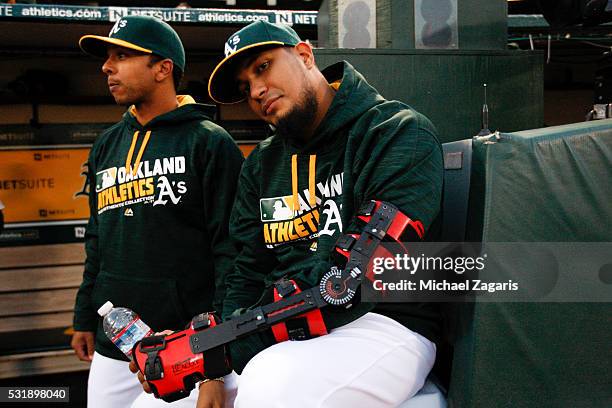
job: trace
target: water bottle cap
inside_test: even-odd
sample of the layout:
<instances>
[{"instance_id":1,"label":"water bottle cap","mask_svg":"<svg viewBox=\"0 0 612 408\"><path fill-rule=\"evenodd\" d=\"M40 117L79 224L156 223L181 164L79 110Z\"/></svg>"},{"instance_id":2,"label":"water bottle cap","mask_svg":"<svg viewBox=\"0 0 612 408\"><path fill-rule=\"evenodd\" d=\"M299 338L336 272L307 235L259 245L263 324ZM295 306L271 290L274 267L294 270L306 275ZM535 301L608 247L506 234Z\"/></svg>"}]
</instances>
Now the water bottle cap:
<instances>
[{"instance_id":1,"label":"water bottle cap","mask_svg":"<svg viewBox=\"0 0 612 408\"><path fill-rule=\"evenodd\" d=\"M111 311L114 306L113 305L110 301L108 301L102 305L97 311L100 316L104 316Z\"/></svg>"}]
</instances>

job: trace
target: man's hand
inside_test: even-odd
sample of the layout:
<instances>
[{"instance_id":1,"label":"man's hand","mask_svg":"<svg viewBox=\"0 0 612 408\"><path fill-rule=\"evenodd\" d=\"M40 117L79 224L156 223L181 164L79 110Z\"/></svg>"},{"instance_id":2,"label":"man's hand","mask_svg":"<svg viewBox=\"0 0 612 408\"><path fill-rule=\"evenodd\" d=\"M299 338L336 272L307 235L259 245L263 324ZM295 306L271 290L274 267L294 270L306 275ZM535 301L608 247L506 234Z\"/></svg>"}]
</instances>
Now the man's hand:
<instances>
[{"instance_id":1,"label":"man's hand","mask_svg":"<svg viewBox=\"0 0 612 408\"><path fill-rule=\"evenodd\" d=\"M131 360L129 364L129 368L131 372L137 374L138 379L140 382L144 391L149 394L152 393L152 390L148 383L145 379L143 374L139 371L134 360ZM173 331L169 330L163 330L165 331L153 333L155 334L153 335L168 335L173 333Z\"/></svg>"},{"instance_id":2,"label":"man's hand","mask_svg":"<svg viewBox=\"0 0 612 408\"><path fill-rule=\"evenodd\" d=\"M94 332L84 331L75 331L72 337L71 346L75 351L78 358L83 361L91 362L93 357L94 351Z\"/></svg>"},{"instance_id":3,"label":"man's hand","mask_svg":"<svg viewBox=\"0 0 612 408\"><path fill-rule=\"evenodd\" d=\"M143 374L139 371L134 360L131 360L129 364L129 368L131 372L137 374L138 379L142 385L143 389L146 393L152 393L152 389L146 381Z\"/></svg>"},{"instance_id":4,"label":"man's hand","mask_svg":"<svg viewBox=\"0 0 612 408\"><path fill-rule=\"evenodd\" d=\"M224 408L226 396L224 385L225 384L219 381L212 380L201 384L199 390L199 394L197 403L196 408Z\"/></svg>"}]
</instances>

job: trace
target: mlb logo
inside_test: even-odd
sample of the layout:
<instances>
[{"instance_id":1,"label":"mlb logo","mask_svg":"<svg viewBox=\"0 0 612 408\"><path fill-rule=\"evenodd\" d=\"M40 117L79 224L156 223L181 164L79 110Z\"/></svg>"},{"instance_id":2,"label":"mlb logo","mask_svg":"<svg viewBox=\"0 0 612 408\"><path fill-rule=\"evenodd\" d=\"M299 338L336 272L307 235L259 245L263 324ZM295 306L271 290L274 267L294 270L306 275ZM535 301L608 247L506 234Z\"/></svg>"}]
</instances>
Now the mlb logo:
<instances>
[{"instance_id":1,"label":"mlb logo","mask_svg":"<svg viewBox=\"0 0 612 408\"><path fill-rule=\"evenodd\" d=\"M283 196L279 197L260 199L260 214L262 222L281 221L290 220L294 218L294 212L292 209L291 200L292 196Z\"/></svg>"},{"instance_id":2,"label":"mlb logo","mask_svg":"<svg viewBox=\"0 0 612 408\"><path fill-rule=\"evenodd\" d=\"M99 192L108 188L114 185L116 181L117 172L117 168L113 167L96 173L96 192Z\"/></svg>"},{"instance_id":3,"label":"mlb logo","mask_svg":"<svg viewBox=\"0 0 612 408\"><path fill-rule=\"evenodd\" d=\"M34 160L37 161L42 161L42 154L38 153L34 153Z\"/></svg>"}]
</instances>

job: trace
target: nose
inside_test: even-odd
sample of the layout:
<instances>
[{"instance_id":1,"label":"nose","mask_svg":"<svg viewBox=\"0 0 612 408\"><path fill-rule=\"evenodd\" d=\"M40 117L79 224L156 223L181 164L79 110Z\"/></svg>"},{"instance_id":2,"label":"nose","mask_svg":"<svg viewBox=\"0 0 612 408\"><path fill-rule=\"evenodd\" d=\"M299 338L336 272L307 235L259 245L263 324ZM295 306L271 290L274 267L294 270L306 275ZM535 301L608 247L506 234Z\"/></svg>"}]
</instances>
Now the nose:
<instances>
[{"instance_id":1,"label":"nose","mask_svg":"<svg viewBox=\"0 0 612 408\"><path fill-rule=\"evenodd\" d=\"M256 100L263 98L263 97L267 91L267 87L265 83L265 81L259 79L255 79L251 81L250 86L250 98Z\"/></svg>"},{"instance_id":2,"label":"nose","mask_svg":"<svg viewBox=\"0 0 612 408\"><path fill-rule=\"evenodd\" d=\"M114 66L112 62L110 57L108 57L102 66L101 70L102 70L103 73L107 75L111 75L114 71Z\"/></svg>"}]
</instances>

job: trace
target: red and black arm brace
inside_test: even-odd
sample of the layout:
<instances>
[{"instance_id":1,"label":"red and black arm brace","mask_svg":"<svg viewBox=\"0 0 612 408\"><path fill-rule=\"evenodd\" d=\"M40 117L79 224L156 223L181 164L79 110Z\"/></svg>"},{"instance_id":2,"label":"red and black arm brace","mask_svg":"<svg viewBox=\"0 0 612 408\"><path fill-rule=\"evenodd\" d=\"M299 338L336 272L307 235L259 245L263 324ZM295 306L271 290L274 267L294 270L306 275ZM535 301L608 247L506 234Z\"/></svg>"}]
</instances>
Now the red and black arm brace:
<instances>
[{"instance_id":1,"label":"red and black arm brace","mask_svg":"<svg viewBox=\"0 0 612 408\"><path fill-rule=\"evenodd\" d=\"M144 373L156 396L169 402L186 396L200 379L218 377L231 373L231 364L223 351L226 344L260 331L271 329L277 342L288 340L301 340L328 334L320 310L328 305L350 307L364 278L372 280L367 273L370 264L375 256L391 256L381 245L384 241L398 243L423 239L424 229L421 222L412 220L390 203L373 200L367 203L358 211L357 217L364 226L361 233L343 235L337 242L335 251L347 260L342 268L334 266L322 277L319 286L302 290L291 280L281 280L275 286L275 302L251 309L243 314L218 325L213 315L203 314L196 316L188 329L168 335L154 336L137 344L134 350L134 358L140 371Z\"/></svg>"}]
</instances>

